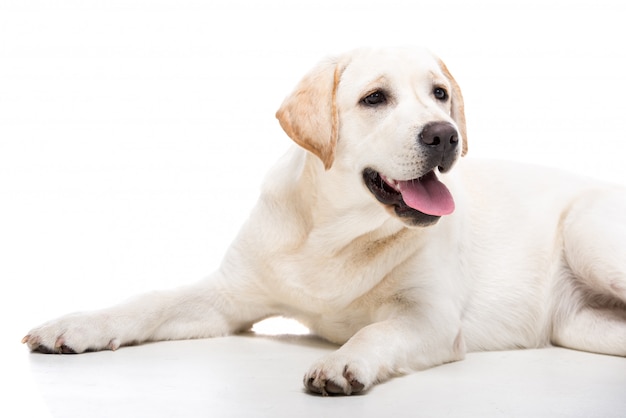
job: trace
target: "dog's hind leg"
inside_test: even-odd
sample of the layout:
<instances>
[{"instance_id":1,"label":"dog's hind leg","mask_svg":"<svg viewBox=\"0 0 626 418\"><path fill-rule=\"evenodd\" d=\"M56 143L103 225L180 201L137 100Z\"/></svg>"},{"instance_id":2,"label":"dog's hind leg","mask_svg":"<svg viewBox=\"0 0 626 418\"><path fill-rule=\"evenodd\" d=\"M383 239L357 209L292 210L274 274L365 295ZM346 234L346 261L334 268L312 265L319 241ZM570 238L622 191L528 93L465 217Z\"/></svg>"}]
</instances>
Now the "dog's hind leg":
<instances>
[{"instance_id":1,"label":"dog's hind leg","mask_svg":"<svg viewBox=\"0 0 626 418\"><path fill-rule=\"evenodd\" d=\"M583 351L620 356L626 356L626 310L595 307L585 305L574 311L570 311L565 315L559 315L559 319L555 320L552 338L552 343L556 345Z\"/></svg>"},{"instance_id":2,"label":"dog's hind leg","mask_svg":"<svg viewBox=\"0 0 626 418\"><path fill-rule=\"evenodd\" d=\"M565 261L571 273L568 282L560 285L569 289L563 299L557 302L557 316L554 326L553 340L555 344L586 351L626 356L626 194L618 190L589 192L574 203L563 219L562 228Z\"/></svg>"}]
</instances>

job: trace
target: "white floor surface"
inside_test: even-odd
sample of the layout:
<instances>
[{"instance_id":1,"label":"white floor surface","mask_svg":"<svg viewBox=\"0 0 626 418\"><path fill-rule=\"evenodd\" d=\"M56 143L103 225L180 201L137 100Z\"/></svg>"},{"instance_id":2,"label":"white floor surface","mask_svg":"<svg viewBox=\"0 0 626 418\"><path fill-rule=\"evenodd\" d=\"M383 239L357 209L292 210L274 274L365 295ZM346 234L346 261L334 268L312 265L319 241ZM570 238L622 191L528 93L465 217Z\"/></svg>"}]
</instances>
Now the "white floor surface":
<instances>
[{"instance_id":1,"label":"white floor surface","mask_svg":"<svg viewBox=\"0 0 626 418\"><path fill-rule=\"evenodd\" d=\"M626 417L626 359L592 354L557 348L469 354L465 360L390 380L359 396L325 398L305 393L301 381L303 373L311 362L334 349L332 345L308 335L269 336L249 334L224 338L156 343L104 352L75 355L46 355L26 352L12 353L12 370L20 370L19 376L5 376L5 382L14 382L4 393L6 400L0 407L0 416L107 417L326 417L335 416L380 417Z\"/></svg>"}]
</instances>

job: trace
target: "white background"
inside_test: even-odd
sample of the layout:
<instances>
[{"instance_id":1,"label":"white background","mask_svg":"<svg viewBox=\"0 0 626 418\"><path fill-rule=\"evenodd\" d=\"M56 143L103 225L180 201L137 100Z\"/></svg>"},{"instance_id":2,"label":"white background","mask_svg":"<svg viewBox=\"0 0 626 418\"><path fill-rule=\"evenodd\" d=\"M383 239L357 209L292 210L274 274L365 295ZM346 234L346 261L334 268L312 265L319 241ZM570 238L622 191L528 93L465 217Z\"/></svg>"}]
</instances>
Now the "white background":
<instances>
[{"instance_id":1,"label":"white background","mask_svg":"<svg viewBox=\"0 0 626 418\"><path fill-rule=\"evenodd\" d=\"M626 171L623 154L626 86L626 13L618 1L391 1L90 1L0 1L0 272L1 346L15 348L30 327L65 312L105 306L147 289L170 287L197 280L213 270L254 203L263 174L291 143L274 119L274 111L304 73L323 56L360 46L410 44L425 45L442 57L464 90L471 158L491 157L554 165L582 174L625 183Z\"/></svg>"}]
</instances>

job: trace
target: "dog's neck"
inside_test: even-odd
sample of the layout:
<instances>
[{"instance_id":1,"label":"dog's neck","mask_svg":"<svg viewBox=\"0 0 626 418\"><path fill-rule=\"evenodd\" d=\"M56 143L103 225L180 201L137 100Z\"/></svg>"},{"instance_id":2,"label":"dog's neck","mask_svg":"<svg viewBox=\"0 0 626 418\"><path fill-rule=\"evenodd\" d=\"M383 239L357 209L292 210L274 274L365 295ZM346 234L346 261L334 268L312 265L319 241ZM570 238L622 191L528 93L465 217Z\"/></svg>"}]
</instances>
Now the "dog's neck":
<instances>
[{"instance_id":1,"label":"dog's neck","mask_svg":"<svg viewBox=\"0 0 626 418\"><path fill-rule=\"evenodd\" d=\"M348 171L339 166L326 170L320 160L308 152L298 158L303 158L298 185L293 191L297 195L297 200L305 202L304 206L305 212L309 218L310 228L307 239L311 243L318 243L327 252L336 252L342 250L355 241L356 236L363 240L378 241L397 234L408 228L404 224L386 212L378 202L368 196L366 188L361 182L361 177L352 172L347 174L342 171Z\"/></svg>"},{"instance_id":2,"label":"dog's neck","mask_svg":"<svg viewBox=\"0 0 626 418\"><path fill-rule=\"evenodd\" d=\"M306 296L301 303L314 297L327 308L344 306L356 297L352 289L355 285L364 292L376 285L396 266L409 258L422 247L418 241L426 242L427 234L424 229L408 227L388 213L375 199L370 197L358 177L351 177L338 166L326 171L317 158L298 148L287 153L268 174L258 203L248 223L244 226L226 258L253 260L256 272L270 278L290 276L301 294ZM337 291L336 278L342 278L344 289ZM339 190L348 190L347 194L337 194ZM354 274L362 270L368 274ZM229 266L231 262L225 262L222 266ZM266 271L257 267L266 266ZM266 263L269 258L274 263Z\"/></svg>"}]
</instances>

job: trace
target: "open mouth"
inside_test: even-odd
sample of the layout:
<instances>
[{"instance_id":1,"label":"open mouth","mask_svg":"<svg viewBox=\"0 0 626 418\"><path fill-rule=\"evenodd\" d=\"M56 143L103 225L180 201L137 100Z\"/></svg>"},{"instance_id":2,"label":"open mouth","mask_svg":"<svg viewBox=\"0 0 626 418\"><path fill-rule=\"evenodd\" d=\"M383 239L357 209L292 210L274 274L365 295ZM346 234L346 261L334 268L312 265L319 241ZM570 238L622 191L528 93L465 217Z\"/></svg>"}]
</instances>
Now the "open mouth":
<instances>
[{"instance_id":1,"label":"open mouth","mask_svg":"<svg viewBox=\"0 0 626 418\"><path fill-rule=\"evenodd\" d=\"M450 192L446 186L438 180L435 169L416 179L404 180L396 180L386 176L372 169L368 168L363 171L363 178L366 185L379 202L393 207L397 215L401 217L423 218L431 223L442 216L450 214L454 211L455 207L454 201Z\"/></svg>"}]
</instances>

